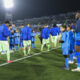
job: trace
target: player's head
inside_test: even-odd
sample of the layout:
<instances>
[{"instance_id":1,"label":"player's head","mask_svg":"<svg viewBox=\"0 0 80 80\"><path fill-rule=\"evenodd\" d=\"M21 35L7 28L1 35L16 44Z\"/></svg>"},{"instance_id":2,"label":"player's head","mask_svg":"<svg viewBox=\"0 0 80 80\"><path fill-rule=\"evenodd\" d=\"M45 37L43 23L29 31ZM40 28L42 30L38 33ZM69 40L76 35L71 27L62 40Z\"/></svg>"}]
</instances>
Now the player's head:
<instances>
[{"instance_id":1,"label":"player's head","mask_svg":"<svg viewBox=\"0 0 80 80\"><path fill-rule=\"evenodd\" d=\"M33 33L36 31L32 30Z\"/></svg>"},{"instance_id":2,"label":"player's head","mask_svg":"<svg viewBox=\"0 0 80 80\"><path fill-rule=\"evenodd\" d=\"M15 27L15 24L13 22L12 26Z\"/></svg>"},{"instance_id":3,"label":"player's head","mask_svg":"<svg viewBox=\"0 0 80 80\"><path fill-rule=\"evenodd\" d=\"M15 32L19 32L20 31L16 28L15 27Z\"/></svg>"},{"instance_id":4,"label":"player's head","mask_svg":"<svg viewBox=\"0 0 80 80\"><path fill-rule=\"evenodd\" d=\"M24 26L24 24L21 24L21 28L25 27Z\"/></svg>"},{"instance_id":5,"label":"player's head","mask_svg":"<svg viewBox=\"0 0 80 80\"><path fill-rule=\"evenodd\" d=\"M66 25L62 25L60 28L61 32L67 31L66 30Z\"/></svg>"},{"instance_id":6,"label":"player's head","mask_svg":"<svg viewBox=\"0 0 80 80\"><path fill-rule=\"evenodd\" d=\"M27 26L30 27L30 23L27 23Z\"/></svg>"},{"instance_id":7,"label":"player's head","mask_svg":"<svg viewBox=\"0 0 80 80\"><path fill-rule=\"evenodd\" d=\"M54 24L53 27L56 27L56 24Z\"/></svg>"},{"instance_id":8,"label":"player's head","mask_svg":"<svg viewBox=\"0 0 80 80\"><path fill-rule=\"evenodd\" d=\"M75 17L77 21L80 17L80 11L78 12L77 12Z\"/></svg>"},{"instance_id":9,"label":"player's head","mask_svg":"<svg viewBox=\"0 0 80 80\"><path fill-rule=\"evenodd\" d=\"M67 31L70 31L71 30L71 26L69 24L67 27Z\"/></svg>"},{"instance_id":10,"label":"player's head","mask_svg":"<svg viewBox=\"0 0 80 80\"><path fill-rule=\"evenodd\" d=\"M5 21L5 24L8 28L10 24L10 22L9 21Z\"/></svg>"}]
</instances>

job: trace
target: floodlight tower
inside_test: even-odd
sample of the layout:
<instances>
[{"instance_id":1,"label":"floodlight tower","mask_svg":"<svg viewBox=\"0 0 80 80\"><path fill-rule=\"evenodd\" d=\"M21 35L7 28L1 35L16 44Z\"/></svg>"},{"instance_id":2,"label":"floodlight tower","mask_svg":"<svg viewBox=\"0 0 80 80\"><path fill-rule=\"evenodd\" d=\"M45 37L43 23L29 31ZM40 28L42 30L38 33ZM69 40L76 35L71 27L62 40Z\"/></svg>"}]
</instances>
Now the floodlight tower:
<instances>
[{"instance_id":1,"label":"floodlight tower","mask_svg":"<svg viewBox=\"0 0 80 80\"><path fill-rule=\"evenodd\" d=\"M8 20L12 22L13 15L12 14L12 9L14 6L13 0L3 0L4 6L6 10L5 19L6 20Z\"/></svg>"}]
</instances>

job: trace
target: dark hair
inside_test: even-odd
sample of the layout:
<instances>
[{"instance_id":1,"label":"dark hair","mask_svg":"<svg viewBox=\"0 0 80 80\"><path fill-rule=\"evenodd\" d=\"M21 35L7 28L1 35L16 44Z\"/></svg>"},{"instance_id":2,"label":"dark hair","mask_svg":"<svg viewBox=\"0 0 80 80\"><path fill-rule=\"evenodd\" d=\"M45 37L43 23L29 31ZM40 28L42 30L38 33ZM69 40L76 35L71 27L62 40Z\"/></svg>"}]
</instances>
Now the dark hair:
<instances>
[{"instance_id":1,"label":"dark hair","mask_svg":"<svg viewBox=\"0 0 80 80\"><path fill-rule=\"evenodd\" d=\"M5 24L10 24L10 22L9 21L5 21Z\"/></svg>"},{"instance_id":2,"label":"dark hair","mask_svg":"<svg viewBox=\"0 0 80 80\"><path fill-rule=\"evenodd\" d=\"M13 26L11 24L8 26Z\"/></svg>"},{"instance_id":3,"label":"dark hair","mask_svg":"<svg viewBox=\"0 0 80 80\"><path fill-rule=\"evenodd\" d=\"M60 26L66 30L67 26L66 28L66 25L64 25Z\"/></svg>"},{"instance_id":4,"label":"dark hair","mask_svg":"<svg viewBox=\"0 0 80 80\"><path fill-rule=\"evenodd\" d=\"M56 24L54 24L53 27L56 27Z\"/></svg>"}]
</instances>

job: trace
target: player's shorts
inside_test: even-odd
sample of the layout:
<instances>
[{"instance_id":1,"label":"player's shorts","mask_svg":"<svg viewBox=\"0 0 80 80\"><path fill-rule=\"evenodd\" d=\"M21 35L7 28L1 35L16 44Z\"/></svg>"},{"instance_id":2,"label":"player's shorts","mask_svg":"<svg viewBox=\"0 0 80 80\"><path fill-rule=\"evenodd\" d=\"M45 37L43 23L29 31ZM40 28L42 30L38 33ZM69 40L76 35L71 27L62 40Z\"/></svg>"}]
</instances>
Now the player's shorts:
<instances>
[{"instance_id":1,"label":"player's shorts","mask_svg":"<svg viewBox=\"0 0 80 80\"><path fill-rule=\"evenodd\" d=\"M58 40L62 39L61 38L61 34L58 35Z\"/></svg>"},{"instance_id":2,"label":"player's shorts","mask_svg":"<svg viewBox=\"0 0 80 80\"><path fill-rule=\"evenodd\" d=\"M49 37L48 39L44 39L42 40L42 44L48 44L49 42Z\"/></svg>"},{"instance_id":3,"label":"player's shorts","mask_svg":"<svg viewBox=\"0 0 80 80\"><path fill-rule=\"evenodd\" d=\"M23 43L24 47L31 46L31 40L27 41L23 41Z\"/></svg>"},{"instance_id":4,"label":"player's shorts","mask_svg":"<svg viewBox=\"0 0 80 80\"><path fill-rule=\"evenodd\" d=\"M51 40L53 43L57 43L58 36L53 36L52 35Z\"/></svg>"},{"instance_id":5,"label":"player's shorts","mask_svg":"<svg viewBox=\"0 0 80 80\"><path fill-rule=\"evenodd\" d=\"M0 41L0 52L3 51L9 51L9 45L8 41Z\"/></svg>"},{"instance_id":6,"label":"player's shorts","mask_svg":"<svg viewBox=\"0 0 80 80\"><path fill-rule=\"evenodd\" d=\"M63 55L69 55L69 51L66 49L61 50L63 51Z\"/></svg>"}]
</instances>

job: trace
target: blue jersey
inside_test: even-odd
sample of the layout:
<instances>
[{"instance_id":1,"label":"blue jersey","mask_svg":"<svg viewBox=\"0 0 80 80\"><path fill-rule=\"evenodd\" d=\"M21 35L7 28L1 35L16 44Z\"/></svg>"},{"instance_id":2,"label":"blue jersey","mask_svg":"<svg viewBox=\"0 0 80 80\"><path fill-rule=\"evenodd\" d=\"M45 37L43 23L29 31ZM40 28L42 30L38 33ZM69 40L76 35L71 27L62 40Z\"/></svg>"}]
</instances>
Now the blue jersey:
<instances>
[{"instance_id":1,"label":"blue jersey","mask_svg":"<svg viewBox=\"0 0 80 80\"><path fill-rule=\"evenodd\" d=\"M14 33L10 33L9 39L9 43L14 45Z\"/></svg>"},{"instance_id":2,"label":"blue jersey","mask_svg":"<svg viewBox=\"0 0 80 80\"><path fill-rule=\"evenodd\" d=\"M75 41L80 41L80 32L76 32L78 33L75 33Z\"/></svg>"},{"instance_id":3,"label":"blue jersey","mask_svg":"<svg viewBox=\"0 0 80 80\"><path fill-rule=\"evenodd\" d=\"M71 51L74 49L74 44L75 40L74 42L74 36L72 31L68 31L67 34L68 38L67 36L68 42L68 44Z\"/></svg>"},{"instance_id":4,"label":"blue jersey","mask_svg":"<svg viewBox=\"0 0 80 80\"><path fill-rule=\"evenodd\" d=\"M35 40L35 35L37 34L33 33L31 35L31 41L34 42Z\"/></svg>"},{"instance_id":5,"label":"blue jersey","mask_svg":"<svg viewBox=\"0 0 80 80\"><path fill-rule=\"evenodd\" d=\"M20 36L19 32L15 32L17 33L14 33L14 38L15 44L19 44L19 40L20 42L19 37Z\"/></svg>"},{"instance_id":6,"label":"blue jersey","mask_svg":"<svg viewBox=\"0 0 80 80\"><path fill-rule=\"evenodd\" d=\"M51 29L48 29L48 35L47 33L48 39L50 37Z\"/></svg>"},{"instance_id":7,"label":"blue jersey","mask_svg":"<svg viewBox=\"0 0 80 80\"><path fill-rule=\"evenodd\" d=\"M27 33L28 35L28 27L27 26L23 28L22 33L22 39L24 40L28 40L27 36L28 38Z\"/></svg>"},{"instance_id":8,"label":"blue jersey","mask_svg":"<svg viewBox=\"0 0 80 80\"><path fill-rule=\"evenodd\" d=\"M5 24L4 23L1 27L0 25L0 40L3 41L7 41L7 37L10 35L10 31L9 30Z\"/></svg>"},{"instance_id":9,"label":"blue jersey","mask_svg":"<svg viewBox=\"0 0 80 80\"><path fill-rule=\"evenodd\" d=\"M49 32L48 28L43 28L41 32L42 39L48 39L49 37Z\"/></svg>"},{"instance_id":10,"label":"blue jersey","mask_svg":"<svg viewBox=\"0 0 80 80\"><path fill-rule=\"evenodd\" d=\"M52 28L51 29L51 35L53 36L57 36L58 34L58 30L59 32L58 27L54 27Z\"/></svg>"},{"instance_id":11,"label":"blue jersey","mask_svg":"<svg viewBox=\"0 0 80 80\"><path fill-rule=\"evenodd\" d=\"M66 31L62 33L61 41L63 41L63 43L61 43L61 47L63 52L63 55L68 55L69 53L70 46L69 45L68 36Z\"/></svg>"},{"instance_id":12,"label":"blue jersey","mask_svg":"<svg viewBox=\"0 0 80 80\"><path fill-rule=\"evenodd\" d=\"M20 31L20 38L22 41L23 35L22 37L23 28L21 28Z\"/></svg>"}]
</instances>

